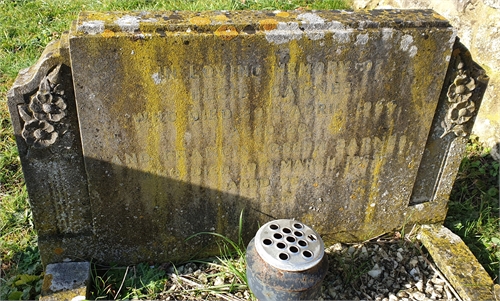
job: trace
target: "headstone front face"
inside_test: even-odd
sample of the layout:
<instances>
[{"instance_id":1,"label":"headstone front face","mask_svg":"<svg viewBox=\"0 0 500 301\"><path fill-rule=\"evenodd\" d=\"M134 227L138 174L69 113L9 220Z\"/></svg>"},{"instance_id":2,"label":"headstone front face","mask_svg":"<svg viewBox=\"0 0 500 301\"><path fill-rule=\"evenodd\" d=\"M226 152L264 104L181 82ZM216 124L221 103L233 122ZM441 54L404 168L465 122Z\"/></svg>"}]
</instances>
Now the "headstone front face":
<instances>
[{"instance_id":1,"label":"headstone front face","mask_svg":"<svg viewBox=\"0 0 500 301\"><path fill-rule=\"evenodd\" d=\"M448 87L460 71L471 69L471 64L447 72L450 61L459 62L465 51L453 51L455 33L446 21L431 11L295 12L212 12L82 13L65 39L62 54L71 70L75 99L73 107L52 101L54 112L44 121L38 120L33 99L25 96L20 100L11 92L11 112L22 117L21 107L47 134L44 139L27 139L27 118L18 118L17 131L23 162L31 162L38 151L48 157L69 132L77 136L67 149L78 149L83 168L74 170L87 184L76 193L85 214L69 213L87 221L91 229L74 229L72 238L62 236L61 226L56 225L40 244L52 250L43 252L46 261L56 261L60 258L81 256L105 262L129 263L134 262L179 260L210 253L207 243L210 237L185 238L200 232L212 231L236 238L240 212L244 209L244 237L249 240L260 225L272 219L295 218L313 227L327 242L364 240L412 222L443 221L446 211L446 199L454 177L464 138L457 137L459 122L452 118ZM64 87L48 77L48 85L31 88L40 91L44 89L55 95ZM70 124L56 114L61 111L77 115L78 124ZM438 175L429 181L421 167L431 165ZM426 146L437 142L443 150L434 150L422 160ZM62 198L47 197L47 202L56 209ZM464 105L455 109L467 108L466 113L472 116L477 108ZM477 84L468 84L467 89L481 92ZM69 216L54 209L56 216ZM60 166L72 166L67 159ZM462 127L467 136L468 124Z\"/></svg>"}]
</instances>

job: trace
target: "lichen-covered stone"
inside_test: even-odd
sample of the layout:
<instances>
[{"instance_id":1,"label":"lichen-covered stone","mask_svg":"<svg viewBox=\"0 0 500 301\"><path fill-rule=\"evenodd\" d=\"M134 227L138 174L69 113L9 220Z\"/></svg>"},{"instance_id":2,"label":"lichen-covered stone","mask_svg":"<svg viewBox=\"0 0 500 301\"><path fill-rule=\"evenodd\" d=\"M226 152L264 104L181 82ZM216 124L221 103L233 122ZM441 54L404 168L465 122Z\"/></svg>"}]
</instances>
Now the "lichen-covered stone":
<instances>
[{"instance_id":1,"label":"lichen-covered stone","mask_svg":"<svg viewBox=\"0 0 500 301\"><path fill-rule=\"evenodd\" d=\"M458 236L445 227L438 225L422 226L419 236L421 240L436 264L463 300L478 301L495 300L494 293L494 284L490 277L471 252L459 236Z\"/></svg>"},{"instance_id":2,"label":"lichen-covered stone","mask_svg":"<svg viewBox=\"0 0 500 301\"><path fill-rule=\"evenodd\" d=\"M65 258L93 258L99 261L127 264L136 262L182 260L218 251L208 235L185 240L198 232L215 231L236 240L239 214L244 209L244 240L249 241L260 224L279 218L295 218L312 226L328 244L335 241L362 241L410 223L441 222L445 217L447 199L465 139L456 135L468 134L473 118L457 120L458 98L447 98L448 87L461 75L472 82L471 63L463 58L468 54L455 46L455 32L444 18L429 10L381 11L355 12L344 11L236 12L153 12L81 13L61 51L69 56L74 97L68 95L64 112L68 116L56 121L46 121L55 128L44 127L42 148L33 149L21 135L22 129L35 115L29 111L31 98L42 87L31 83L29 92L11 94L11 111L17 124L18 144L24 151L21 160L27 164L53 161L66 133L79 133L68 149L75 151L75 167L83 160L84 169L74 168L84 186L74 195L54 196L41 178L32 178L28 187L42 187L47 194L43 201L33 201L34 207L44 209L40 246L44 262L60 261ZM57 219L68 218L58 205L76 201L90 211L74 218L92 227L63 236L64 224L51 223L46 214L53 212ZM478 107L484 86L474 77L471 97L460 96L460 101L467 102L467 114L474 114L470 100ZM35 71L40 81L54 77L61 71ZM65 178L49 172L52 183L66 187ZM67 123L71 116L76 113L78 123ZM67 160L56 166L72 166ZM449 65L450 59L463 65ZM55 80L50 91L58 90Z\"/></svg>"},{"instance_id":3,"label":"lichen-covered stone","mask_svg":"<svg viewBox=\"0 0 500 301\"><path fill-rule=\"evenodd\" d=\"M355 0L352 7L374 9L391 7L395 9L432 9L447 18L452 26L457 29L457 33L463 43L471 52L477 63L487 70L490 80L488 88L485 94L482 106L474 125L473 132L480 137L482 141L495 150L491 155L500 160L500 114L500 62L498 58L500 54L500 22L500 2L496 0L464 1L458 0Z\"/></svg>"},{"instance_id":4,"label":"lichen-covered stone","mask_svg":"<svg viewBox=\"0 0 500 301\"><path fill-rule=\"evenodd\" d=\"M88 292L88 288L90 284L90 262L63 262L65 263L48 264L45 270L40 300L47 301L55 300L60 301L69 300L67 301L87 300L89 295Z\"/></svg>"}]
</instances>

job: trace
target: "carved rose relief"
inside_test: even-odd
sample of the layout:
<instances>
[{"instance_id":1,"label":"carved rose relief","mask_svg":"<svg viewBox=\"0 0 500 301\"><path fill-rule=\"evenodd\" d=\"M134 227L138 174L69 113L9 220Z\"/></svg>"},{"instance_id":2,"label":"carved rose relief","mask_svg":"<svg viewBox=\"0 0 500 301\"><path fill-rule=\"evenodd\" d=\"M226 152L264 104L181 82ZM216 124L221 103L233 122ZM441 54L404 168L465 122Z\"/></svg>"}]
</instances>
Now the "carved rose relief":
<instances>
[{"instance_id":1,"label":"carved rose relief","mask_svg":"<svg viewBox=\"0 0 500 301\"><path fill-rule=\"evenodd\" d=\"M27 122L24 126L22 133L23 138L25 139L28 145L31 145L35 148L44 148L48 146L53 144L56 140L58 136L58 132L55 132L55 128L51 124L44 120L32 119L31 121Z\"/></svg>"},{"instance_id":2,"label":"carved rose relief","mask_svg":"<svg viewBox=\"0 0 500 301\"><path fill-rule=\"evenodd\" d=\"M468 76L465 71L463 63L461 61L458 65L458 73L453 83L449 87L447 95L450 106L444 120L441 124L445 130L441 137L442 138L451 132L458 136L465 136L468 134L465 129L465 123L471 119L476 109L475 104L470 98L472 96L472 92L476 87L474 79Z\"/></svg>"},{"instance_id":3,"label":"carved rose relief","mask_svg":"<svg viewBox=\"0 0 500 301\"><path fill-rule=\"evenodd\" d=\"M19 113L25 123L23 128L22 135L28 145L38 149L47 147L55 143L60 134L65 132L58 133L58 129L65 129L61 126L61 122L66 115L66 105L64 97L64 92L59 84L53 83L50 81L51 73L43 78L35 95L30 98L29 104L23 104L18 107ZM57 73L60 68L56 68L52 73Z\"/></svg>"},{"instance_id":4,"label":"carved rose relief","mask_svg":"<svg viewBox=\"0 0 500 301\"><path fill-rule=\"evenodd\" d=\"M36 119L41 120L48 120L54 122L58 122L65 117L66 113L65 114L66 105L63 98L64 92L60 89L60 85L56 85L52 89L49 81L47 77L45 77L40 84L39 89L37 93L31 100L29 107L33 114Z\"/></svg>"}]
</instances>

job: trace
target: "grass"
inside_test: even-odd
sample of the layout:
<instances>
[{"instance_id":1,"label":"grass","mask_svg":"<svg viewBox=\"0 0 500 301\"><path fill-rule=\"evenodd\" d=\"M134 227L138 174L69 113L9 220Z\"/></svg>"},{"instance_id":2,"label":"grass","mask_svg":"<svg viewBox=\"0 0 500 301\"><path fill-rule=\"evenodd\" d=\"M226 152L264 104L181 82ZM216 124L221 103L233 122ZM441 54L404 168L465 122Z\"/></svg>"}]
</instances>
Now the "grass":
<instances>
[{"instance_id":1,"label":"grass","mask_svg":"<svg viewBox=\"0 0 500 301\"><path fill-rule=\"evenodd\" d=\"M500 257L499 202L499 162L494 160L489 154L489 150L482 145L477 137L471 137L466 151L467 155L463 160L450 198L448 214L445 225L461 237L496 283L500 283L498 278Z\"/></svg>"},{"instance_id":2,"label":"grass","mask_svg":"<svg viewBox=\"0 0 500 301\"><path fill-rule=\"evenodd\" d=\"M96 300L101 299L107 300L126 299L156 299L158 295L164 290L166 272L162 269L149 266L148 264L143 263L135 266L123 267L105 267L93 265L92 275L93 283L91 297Z\"/></svg>"},{"instance_id":3,"label":"grass","mask_svg":"<svg viewBox=\"0 0 500 301\"><path fill-rule=\"evenodd\" d=\"M220 256L214 259L200 260L194 260L186 264L177 265L165 264L158 266L150 266L146 264L140 264L136 266L125 267L102 267L94 265L92 279L93 277L92 298L109 300L124 299L157 299L159 295L163 300L169 296L175 299L179 298L183 299L192 297L206 299L209 295L221 300L226 295L244 291L248 289L246 274L245 255L246 248L242 239L243 211L240 213L238 243L223 235L211 232L201 232L190 237L186 240L202 235L213 235L219 239ZM214 271L214 273L204 274L205 280L201 277L194 279L188 279L193 275L183 276L184 267L190 265L196 269L201 268L198 276L202 274L201 269ZM177 286L182 286L182 292L178 291Z\"/></svg>"},{"instance_id":4,"label":"grass","mask_svg":"<svg viewBox=\"0 0 500 301\"><path fill-rule=\"evenodd\" d=\"M319 9L348 8L344 1L328 0L216 0L212 1L192 0L153 1L149 0L66 0L0 0L0 256L1 260L0 299L36 299L39 295L43 273L39 257L32 217L6 102L6 94L20 70L34 64L45 47L51 40L59 38L61 33L69 28L70 22L75 19L80 10L163 10L268 9L291 9L302 8ZM461 170L452 194L446 225L461 236L498 284L498 264L500 256L500 237L498 229L498 163L492 160L477 139L472 139L468 147L467 156L462 163ZM94 297L110 299L121 298L141 298L154 299L172 279L165 279L166 270L161 267L152 268L144 264L123 268L94 266ZM243 253L240 242L233 245L221 237L221 257L215 263L207 261L199 264L218 265L230 274L237 275L234 289L245 285ZM210 290L211 295L228 290L225 286L216 290L212 288L192 288L195 294L203 294L202 290ZM356 275L359 271L349 271L349 275Z\"/></svg>"}]
</instances>

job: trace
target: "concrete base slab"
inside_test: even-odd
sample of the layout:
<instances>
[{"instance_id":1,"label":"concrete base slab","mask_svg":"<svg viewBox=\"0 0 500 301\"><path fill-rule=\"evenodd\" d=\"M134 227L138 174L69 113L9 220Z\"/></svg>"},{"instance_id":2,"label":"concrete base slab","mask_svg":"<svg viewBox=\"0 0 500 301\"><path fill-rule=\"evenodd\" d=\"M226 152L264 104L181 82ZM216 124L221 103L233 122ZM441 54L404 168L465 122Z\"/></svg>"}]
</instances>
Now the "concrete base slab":
<instances>
[{"instance_id":1,"label":"concrete base slab","mask_svg":"<svg viewBox=\"0 0 500 301\"><path fill-rule=\"evenodd\" d=\"M459 295L463 301L469 300L478 301L495 300L494 292L494 284L491 278L459 236L458 236L442 225L423 225L420 231L419 239L427 249L437 266L448 280Z\"/></svg>"},{"instance_id":2,"label":"concrete base slab","mask_svg":"<svg viewBox=\"0 0 500 301\"><path fill-rule=\"evenodd\" d=\"M68 300L75 301L88 299L88 286L90 282L90 262L67 262L63 263L48 264L45 273L40 300L45 301L50 301L55 300L59 301Z\"/></svg>"}]
</instances>

